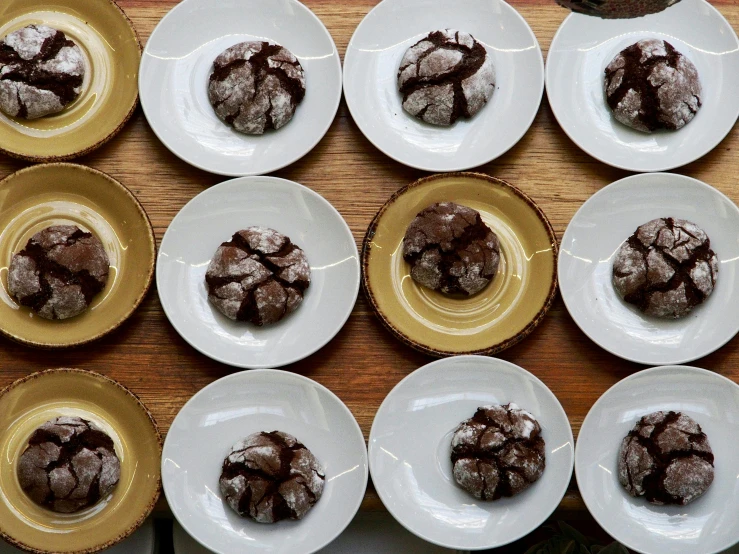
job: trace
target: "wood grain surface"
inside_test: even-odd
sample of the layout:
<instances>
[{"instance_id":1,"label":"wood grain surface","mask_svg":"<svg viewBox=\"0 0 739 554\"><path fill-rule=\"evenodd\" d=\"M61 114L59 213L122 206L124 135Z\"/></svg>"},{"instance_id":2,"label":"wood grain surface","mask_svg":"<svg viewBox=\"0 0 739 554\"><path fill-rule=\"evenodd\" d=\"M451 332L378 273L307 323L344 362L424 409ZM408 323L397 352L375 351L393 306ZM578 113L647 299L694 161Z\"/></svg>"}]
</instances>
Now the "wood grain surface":
<instances>
[{"instance_id":1,"label":"wood grain surface","mask_svg":"<svg viewBox=\"0 0 739 554\"><path fill-rule=\"evenodd\" d=\"M61 352L37 351L0 337L0 388L34 371L63 366L95 370L122 382L142 398L165 433L181 406L202 387L235 371L196 352L169 325L153 287L139 310L121 328L104 339L86 347ZM327 135L308 156L274 175L309 186L333 204L347 221L359 246L372 217L395 190L427 173L402 166L375 149L358 130L343 101ZM407 374L432 360L395 340L379 323L361 294L345 327L332 342L311 357L285 368L312 378L335 392L349 406L367 437L375 413L387 393ZM558 125L545 96L532 128L512 150L493 162L475 169L511 182L532 197L547 214L560 240L570 219L585 200L611 182L629 175L590 158L572 143ZM543 323L524 341L499 356L532 371L557 395L569 417L576 435L588 410L604 391L642 366L624 361L597 347L576 327L559 297ZM153 134L140 108L118 136L99 150L76 161L109 173L132 190L151 217L158 243L175 214L195 195L226 178L195 169L171 154ZM735 128L710 154L677 171L704 181L739 201L738 163L739 134ZM304 0L331 31L342 58L354 29L377 0ZM515 0L510 3L525 17L539 40L545 57L554 34L568 12L548 0ZM145 43L157 23L177 2L170 0L118 0ZM693 363L739 381L739 353L736 338L717 352ZM739 1L725 0L713 3L736 29L739 24ZM0 155L0 178L28 164ZM562 505L563 510L578 509L582 504L573 488ZM378 507L372 495L367 507Z\"/></svg>"}]
</instances>

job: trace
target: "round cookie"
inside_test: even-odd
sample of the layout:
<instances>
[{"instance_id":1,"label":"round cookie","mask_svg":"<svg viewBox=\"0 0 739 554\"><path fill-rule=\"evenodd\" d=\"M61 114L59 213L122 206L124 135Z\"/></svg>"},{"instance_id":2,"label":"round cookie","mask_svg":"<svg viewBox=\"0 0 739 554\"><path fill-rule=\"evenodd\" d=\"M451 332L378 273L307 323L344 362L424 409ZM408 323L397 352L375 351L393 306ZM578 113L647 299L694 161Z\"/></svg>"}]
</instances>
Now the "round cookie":
<instances>
[{"instance_id":1,"label":"round cookie","mask_svg":"<svg viewBox=\"0 0 739 554\"><path fill-rule=\"evenodd\" d=\"M612 272L612 281L615 289L625 301L634 305L647 315L666 318L680 318L685 316L696 306L704 302L711 294L715 286L718 272L718 262L716 254L710 249L710 240L702 229L687 220L668 218L652 220L638 227L634 234L625 241L615 255Z\"/></svg>"},{"instance_id":2,"label":"round cookie","mask_svg":"<svg viewBox=\"0 0 739 554\"><path fill-rule=\"evenodd\" d=\"M697 70L691 61L679 52L668 42L657 39L644 39L622 50L606 67L604 85L607 102L616 120L634 129L645 132L652 132L658 129L678 130L691 121L701 106L702 89Z\"/></svg>"},{"instance_id":3,"label":"round cookie","mask_svg":"<svg viewBox=\"0 0 739 554\"><path fill-rule=\"evenodd\" d=\"M236 443L224 461L219 482L221 491L231 508L241 515L262 523L272 523L285 519L302 519L321 497L325 479L324 472L313 454L293 436L279 431L255 433Z\"/></svg>"},{"instance_id":4,"label":"round cookie","mask_svg":"<svg viewBox=\"0 0 739 554\"><path fill-rule=\"evenodd\" d=\"M500 246L497 236L482 221L480 214L473 209L450 202L434 204L419 212L408 228L403 240L403 257L411 266L411 276L418 284L449 294L459 293L471 296L483 289L496 274L500 259Z\"/></svg>"},{"instance_id":5,"label":"round cookie","mask_svg":"<svg viewBox=\"0 0 739 554\"><path fill-rule=\"evenodd\" d=\"M618 457L618 480L632 497L644 496L651 504L688 504L704 493L713 482L714 474L714 457L707 437L693 419L681 413L659 411L642 417L623 440Z\"/></svg>"},{"instance_id":6,"label":"round cookie","mask_svg":"<svg viewBox=\"0 0 739 554\"><path fill-rule=\"evenodd\" d=\"M108 279L109 259L100 240L89 232L84 232L74 225L59 225L46 228L32 236L24 249L14 255L9 266L8 281L8 291L21 305L29 307L45 319L67 319L82 313L90 304L94 296L104 289Z\"/></svg>"},{"instance_id":7,"label":"round cookie","mask_svg":"<svg viewBox=\"0 0 739 554\"><path fill-rule=\"evenodd\" d=\"M120 462L115 452L113 440L89 421L78 417L61 416L46 422L37 429L29 439L29 444L18 460L17 474L21 487L35 503L59 513L72 513L90 507L111 493L120 479Z\"/></svg>"},{"instance_id":8,"label":"round cookie","mask_svg":"<svg viewBox=\"0 0 739 554\"><path fill-rule=\"evenodd\" d=\"M298 308L310 283L310 268L304 252L287 237L272 229L260 227L250 227L234 234L231 241L222 243L212 258L206 273L206 284L209 299L221 313L233 320L248 321L260 326L277 322Z\"/></svg>"},{"instance_id":9,"label":"round cookie","mask_svg":"<svg viewBox=\"0 0 739 554\"><path fill-rule=\"evenodd\" d=\"M493 95L495 88L495 68L483 45L478 42L468 33L448 29L433 32L407 50L401 61L397 77L399 90L402 95L402 106L406 112L428 123L443 126L450 126L461 117L470 118L480 111Z\"/></svg>"},{"instance_id":10,"label":"round cookie","mask_svg":"<svg viewBox=\"0 0 739 554\"><path fill-rule=\"evenodd\" d=\"M474 416L460 424L453 435L451 458L454 478L459 485L480 500L495 500L516 495L526 489L541 476L545 468L545 443L541 435L541 427L533 415L511 403L503 406L495 405L478 408Z\"/></svg>"},{"instance_id":11,"label":"round cookie","mask_svg":"<svg viewBox=\"0 0 739 554\"><path fill-rule=\"evenodd\" d=\"M305 77L303 69L296 57L287 49L272 42L242 42L228 48L215 59L208 85L208 96L217 116L223 121L238 131L247 134L259 135L270 129L280 129L292 119L297 106L305 96Z\"/></svg>"},{"instance_id":12,"label":"round cookie","mask_svg":"<svg viewBox=\"0 0 739 554\"><path fill-rule=\"evenodd\" d=\"M34 119L60 112L78 97L81 91L85 73L85 63L81 49L61 31L42 25L30 25L6 35L0 44L0 110L11 117Z\"/></svg>"},{"instance_id":13,"label":"round cookie","mask_svg":"<svg viewBox=\"0 0 739 554\"><path fill-rule=\"evenodd\" d=\"M558 4L577 13L594 16L606 19L623 19L640 17L651 14L660 12L681 0L556 0Z\"/></svg>"}]
</instances>

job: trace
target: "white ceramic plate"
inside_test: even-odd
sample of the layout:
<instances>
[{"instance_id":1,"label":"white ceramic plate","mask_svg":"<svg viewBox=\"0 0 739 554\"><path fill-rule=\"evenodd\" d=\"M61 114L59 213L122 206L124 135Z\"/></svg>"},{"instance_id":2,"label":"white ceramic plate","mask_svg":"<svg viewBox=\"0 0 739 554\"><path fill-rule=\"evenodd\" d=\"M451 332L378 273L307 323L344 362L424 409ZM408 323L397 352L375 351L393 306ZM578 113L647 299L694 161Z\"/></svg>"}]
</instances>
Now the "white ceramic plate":
<instances>
[{"instance_id":1,"label":"white ceramic plate","mask_svg":"<svg viewBox=\"0 0 739 554\"><path fill-rule=\"evenodd\" d=\"M632 171L664 171L690 163L712 150L731 130L739 114L739 71L739 41L731 26L717 10L704 0L683 0L670 8L659 13L634 19L606 20L579 14L570 14L563 22L553 40L547 57L546 74L547 94L555 116L565 132L580 148L595 158L610 165ZM630 129L615 120L605 100L603 81L605 68L621 50L643 38L658 38L666 40L695 64L703 87L702 106L693 120L679 131L665 131L649 134Z\"/></svg>"},{"instance_id":2,"label":"white ceramic plate","mask_svg":"<svg viewBox=\"0 0 739 554\"><path fill-rule=\"evenodd\" d=\"M336 538L352 520L364 496L368 476L366 447L361 429L347 407L327 388L305 377L280 370L259 370L237 373L218 380L199 392L188 401L175 418L165 440L162 461L163 487L172 512L185 530L204 546L218 554L240 554L244 552L303 554L315 552ZM310 449L325 469L326 479L322 497L302 520L260 524L237 515L220 496L219 481L223 460L235 442L255 432L280 430L293 435Z\"/></svg>"},{"instance_id":3,"label":"white ceramic plate","mask_svg":"<svg viewBox=\"0 0 739 554\"><path fill-rule=\"evenodd\" d=\"M147 42L140 65L139 88L142 107L152 129L165 146L184 161L209 172L232 176L265 174L289 165L309 152L322 138L334 119L341 96L341 63L333 39L321 21L306 7L296 0L183 0L160 21ZM215 58L226 48L247 40L271 40L289 49L300 61L306 76L306 93L293 118L285 127L256 137L239 133L218 119L207 97L207 81Z\"/></svg>"},{"instance_id":4,"label":"white ceramic plate","mask_svg":"<svg viewBox=\"0 0 739 554\"><path fill-rule=\"evenodd\" d=\"M571 476L574 459L574 442L568 418L556 397L540 380L522 368L502 360L481 356L458 356L435 361L414 371L392 390L379 408L370 432L369 456L372 479L380 498L393 516L406 528L425 540L447 548L475 550L499 547L521 538L539 526L556 508L566 492ZM546 468L541 478L518 496L490 502L479 501L455 484L450 458L452 434L460 422L473 416L479 406L513 402L532 413L539 420L546 445Z\"/></svg>"},{"instance_id":5,"label":"white ceramic plate","mask_svg":"<svg viewBox=\"0 0 739 554\"><path fill-rule=\"evenodd\" d=\"M154 554L155 544L155 532L153 520L149 518L129 537L116 545L102 551L106 554ZM24 554L24 551L16 548L5 542L0 539L0 554Z\"/></svg>"},{"instance_id":6,"label":"white ceramic plate","mask_svg":"<svg viewBox=\"0 0 739 554\"><path fill-rule=\"evenodd\" d=\"M612 183L592 196L575 214L563 236L559 255L558 272L561 295L569 312L580 329L592 340L606 350L622 358L647 365L685 363L709 354L727 343L739 330L739 320L737 280L739 276L739 209L730 199L715 189L697 180L677 174L663 173L634 175ZM687 219L704 229L719 260L719 272L713 293L703 304L692 310L688 316L677 320L662 319L645 316L635 307L624 302L612 286L612 261L621 244L642 224L659 217L673 217Z\"/></svg>"},{"instance_id":7,"label":"white ceramic plate","mask_svg":"<svg viewBox=\"0 0 739 554\"><path fill-rule=\"evenodd\" d=\"M576 475L579 489L590 512L602 527L617 540L631 549L644 554L711 554L724 550L739 541L739 528L736 517L739 507L739 451L735 446L739 428L739 386L724 377L703 369L681 366L667 366L643 370L624 379L612 387L594 404L582 424L576 447ZM657 506L649 504L645 499L631 497L619 483L617 473L617 457L621 442L641 416L660 410L680 411L693 418L707 435L715 456L715 475L713 483L704 495L686 506Z\"/></svg>"},{"instance_id":8,"label":"white ceramic plate","mask_svg":"<svg viewBox=\"0 0 739 554\"><path fill-rule=\"evenodd\" d=\"M459 171L482 165L502 155L519 141L531 125L538 110L543 92L544 76L542 53L535 36L522 16L502 0L383 0L367 15L357 28L347 48L344 63L344 92L350 112L362 132L382 152L403 164L428 171ZM492 98L482 110L469 120L460 120L451 127L439 127L424 123L406 113L401 106L402 99L397 89L397 74L400 62L406 50L430 32L449 27L470 33L484 45L496 68L496 88Z\"/></svg>"},{"instance_id":9,"label":"white ceramic plate","mask_svg":"<svg viewBox=\"0 0 739 554\"><path fill-rule=\"evenodd\" d=\"M357 297L360 282L358 252L351 231L339 213L320 195L297 183L272 177L242 177L213 186L192 199L173 219L162 240L158 254L156 275L159 298L166 315L179 334L196 349L217 361L239 367L276 367L295 362L315 352L332 339L348 319ZM205 276L210 259L220 244L229 240L234 233L249 226L271 227L286 235L305 252L311 267L311 283L299 308L280 322L262 327L228 319L212 306L206 297Z\"/></svg>"}]
</instances>

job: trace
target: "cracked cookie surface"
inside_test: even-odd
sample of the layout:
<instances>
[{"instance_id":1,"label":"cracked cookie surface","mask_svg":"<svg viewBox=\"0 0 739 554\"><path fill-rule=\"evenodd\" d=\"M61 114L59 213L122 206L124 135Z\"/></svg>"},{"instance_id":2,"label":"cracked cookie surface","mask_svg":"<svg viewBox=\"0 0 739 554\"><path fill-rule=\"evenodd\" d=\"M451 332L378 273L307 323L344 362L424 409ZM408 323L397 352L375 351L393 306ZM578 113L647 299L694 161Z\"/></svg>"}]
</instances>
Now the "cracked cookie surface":
<instances>
[{"instance_id":1,"label":"cracked cookie surface","mask_svg":"<svg viewBox=\"0 0 739 554\"><path fill-rule=\"evenodd\" d=\"M310 286L310 268L304 252L287 237L272 229L261 227L249 227L234 234L231 241L222 243L212 258L206 273L206 285L209 299L220 312L230 319L250 322L260 325L275 323L297 309L302 302L305 291Z\"/></svg>"},{"instance_id":2,"label":"cracked cookie surface","mask_svg":"<svg viewBox=\"0 0 739 554\"><path fill-rule=\"evenodd\" d=\"M453 435L451 458L454 478L459 485L478 499L491 500L513 496L523 491L540 478L545 468L545 443L541 435L541 426L532 414L511 403L506 405L494 405L478 408L474 416L460 424Z\"/></svg>"},{"instance_id":3,"label":"cracked cookie surface","mask_svg":"<svg viewBox=\"0 0 739 554\"><path fill-rule=\"evenodd\" d=\"M31 237L24 249L14 255L9 266L8 279L8 291L21 305L29 307L44 319L67 319L82 313L91 303L94 296L104 289L108 279L110 261L100 240L89 232L85 232L73 225L59 225L46 228Z\"/></svg>"},{"instance_id":4,"label":"cracked cookie surface","mask_svg":"<svg viewBox=\"0 0 739 554\"><path fill-rule=\"evenodd\" d=\"M659 218L643 224L624 242L615 255L612 272L612 281L615 289L625 301L634 305L647 315L666 318L678 318L686 316L694 307L704 302L712 293L716 283L718 272L718 259L710 247L710 240L703 230L696 225L683 219Z\"/></svg>"},{"instance_id":5,"label":"cracked cookie surface","mask_svg":"<svg viewBox=\"0 0 739 554\"><path fill-rule=\"evenodd\" d=\"M61 416L44 423L30 437L28 446L18 460L17 474L21 487L35 503L59 513L73 513L93 505L110 494L120 479L120 462L116 454L113 441L107 434L88 421L78 417Z\"/></svg>"},{"instance_id":6,"label":"cracked cookie surface","mask_svg":"<svg viewBox=\"0 0 739 554\"><path fill-rule=\"evenodd\" d=\"M606 67L604 85L607 102L617 120L623 124L642 132L652 132L658 129L678 130L691 121L701 106L702 89L697 70L694 64L667 42L659 39L644 39L621 51Z\"/></svg>"},{"instance_id":7,"label":"cracked cookie surface","mask_svg":"<svg viewBox=\"0 0 739 554\"><path fill-rule=\"evenodd\" d=\"M571 10L574 12L598 17L606 19L624 19L640 17L651 14L660 12L681 0L556 0L558 4Z\"/></svg>"},{"instance_id":8,"label":"cracked cookie surface","mask_svg":"<svg viewBox=\"0 0 739 554\"><path fill-rule=\"evenodd\" d=\"M707 437L700 427L692 418L679 412L658 411L642 417L623 440L618 457L618 480L631 496L644 496L651 504L688 504L703 494L714 480L714 457Z\"/></svg>"},{"instance_id":9,"label":"cracked cookie surface","mask_svg":"<svg viewBox=\"0 0 739 554\"><path fill-rule=\"evenodd\" d=\"M224 461L220 481L220 489L231 508L241 515L262 523L272 523L285 519L302 519L321 497L326 476L314 455L292 435L279 431L255 433L236 443Z\"/></svg>"},{"instance_id":10,"label":"cracked cookie surface","mask_svg":"<svg viewBox=\"0 0 739 554\"><path fill-rule=\"evenodd\" d=\"M298 105L305 96L305 76L303 68L295 56L287 49L272 42L251 41L237 44L227 49L215 59L208 85L208 96L217 116L223 121L241 133L259 135L270 129L280 129L291 120Z\"/></svg>"},{"instance_id":11,"label":"cracked cookie surface","mask_svg":"<svg viewBox=\"0 0 739 554\"><path fill-rule=\"evenodd\" d=\"M418 284L449 294L459 293L471 296L483 289L495 277L500 261L500 243L494 232L487 227L476 210L450 202L433 204L420 212L408 227L403 240L403 254L405 261L411 264L411 276Z\"/></svg>"},{"instance_id":12,"label":"cracked cookie surface","mask_svg":"<svg viewBox=\"0 0 739 554\"><path fill-rule=\"evenodd\" d=\"M401 61L397 79L403 107L408 113L428 123L443 126L450 126L461 117L470 118L480 111L491 98L495 89L495 68L483 45L478 42L470 34L450 29L433 32L409 48Z\"/></svg>"},{"instance_id":13,"label":"cracked cookie surface","mask_svg":"<svg viewBox=\"0 0 739 554\"><path fill-rule=\"evenodd\" d=\"M61 31L42 25L30 25L6 35L0 44L0 110L9 116L27 119L34 119L60 112L78 97L82 89L85 72L85 63L81 49Z\"/></svg>"}]
</instances>

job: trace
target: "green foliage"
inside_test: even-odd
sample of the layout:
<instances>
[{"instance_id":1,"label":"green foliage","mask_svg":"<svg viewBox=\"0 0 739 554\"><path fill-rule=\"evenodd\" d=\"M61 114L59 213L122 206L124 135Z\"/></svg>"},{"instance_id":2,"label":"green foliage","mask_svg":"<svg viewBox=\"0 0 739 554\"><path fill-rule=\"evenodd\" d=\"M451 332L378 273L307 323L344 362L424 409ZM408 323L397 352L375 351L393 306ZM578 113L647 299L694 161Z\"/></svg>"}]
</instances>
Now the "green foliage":
<instances>
[{"instance_id":1,"label":"green foliage","mask_svg":"<svg viewBox=\"0 0 739 554\"><path fill-rule=\"evenodd\" d=\"M587 537L569 525L559 520L556 527L552 526L552 530L555 534L549 539L533 546L524 554L629 554L629 551L621 544L614 542L606 546L597 545L593 539Z\"/></svg>"}]
</instances>

